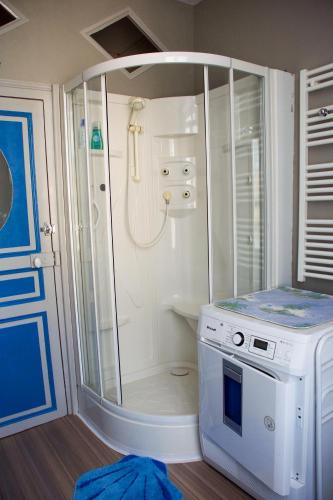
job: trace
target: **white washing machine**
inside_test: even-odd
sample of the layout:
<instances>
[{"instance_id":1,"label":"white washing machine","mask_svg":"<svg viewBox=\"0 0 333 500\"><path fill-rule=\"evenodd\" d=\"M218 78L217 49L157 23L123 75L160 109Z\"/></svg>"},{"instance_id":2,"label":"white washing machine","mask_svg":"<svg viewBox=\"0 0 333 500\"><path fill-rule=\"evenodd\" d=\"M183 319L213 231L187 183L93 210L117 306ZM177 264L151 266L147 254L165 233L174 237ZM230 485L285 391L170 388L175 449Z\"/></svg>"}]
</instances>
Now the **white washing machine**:
<instances>
[{"instance_id":1,"label":"white washing machine","mask_svg":"<svg viewBox=\"0 0 333 500\"><path fill-rule=\"evenodd\" d=\"M267 313L267 307L285 322L287 316L280 304L276 305L270 291L235 299L228 311L212 305L202 307L198 330L199 341L200 407L199 422L201 443L204 459L256 498L268 500L328 500L333 498L333 321L326 322L328 318L333 320L333 296L328 304L324 316L316 304L310 309L305 306L311 324L325 320L324 324L304 327L305 323L302 308L294 303L288 305L289 310L301 326L297 328L269 322L252 311L250 318L242 309L242 300L249 303L259 302L258 310ZM304 306L303 296L298 298Z\"/></svg>"}]
</instances>

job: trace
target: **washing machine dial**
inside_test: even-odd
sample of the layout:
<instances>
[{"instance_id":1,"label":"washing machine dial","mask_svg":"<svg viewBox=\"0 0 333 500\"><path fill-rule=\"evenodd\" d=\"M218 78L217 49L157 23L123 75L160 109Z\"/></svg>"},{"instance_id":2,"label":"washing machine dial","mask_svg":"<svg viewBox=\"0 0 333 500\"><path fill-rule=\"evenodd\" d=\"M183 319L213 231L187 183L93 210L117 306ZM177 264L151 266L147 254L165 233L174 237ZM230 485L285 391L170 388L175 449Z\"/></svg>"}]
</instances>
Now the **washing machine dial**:
<instances>
[{"instance_id":1,"label":"washing machine dial","mask_svg":"<svg viewBox=\"0 0 333 500\"><path fill-rule=\"evenodd\" d=\"M232 338L233 344L237 346L241 346L244 342L245 338L243 333L241 332L236 332L233 336Z\"/></svg>"}]
</instances>

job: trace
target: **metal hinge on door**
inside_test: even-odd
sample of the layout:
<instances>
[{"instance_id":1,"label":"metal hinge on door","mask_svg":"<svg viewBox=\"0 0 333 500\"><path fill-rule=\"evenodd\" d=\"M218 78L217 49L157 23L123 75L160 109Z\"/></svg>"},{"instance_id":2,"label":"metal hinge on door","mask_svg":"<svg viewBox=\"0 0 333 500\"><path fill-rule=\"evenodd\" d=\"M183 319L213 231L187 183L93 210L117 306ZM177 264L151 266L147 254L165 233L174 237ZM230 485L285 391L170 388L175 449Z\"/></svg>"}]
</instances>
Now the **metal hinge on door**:
<instances>
[{"instance_id":1,"label":"metal hinge on door","mask_svg":"<svg viewBox=\"0 0 333 500\"><path fill-rule=\"evenodd\" d=\"M45 253L33 254L30 256L31 266L33 268L42 268L60 266L60 252L49 252Z\"/></svg>"},{"instance_id":2,"label":"metal hinge on door","mask_svg":"<svg viewBox=\"0 0 333 500\"><path fill-rule=\"evenodd\" d=\"M46 236L50 236L54 234L55 234L56 228L55 229L55 224L51 224L46 222L44 222L42 226L40 228L40 232L41 232Z\"/></svg>"}]
</instances>

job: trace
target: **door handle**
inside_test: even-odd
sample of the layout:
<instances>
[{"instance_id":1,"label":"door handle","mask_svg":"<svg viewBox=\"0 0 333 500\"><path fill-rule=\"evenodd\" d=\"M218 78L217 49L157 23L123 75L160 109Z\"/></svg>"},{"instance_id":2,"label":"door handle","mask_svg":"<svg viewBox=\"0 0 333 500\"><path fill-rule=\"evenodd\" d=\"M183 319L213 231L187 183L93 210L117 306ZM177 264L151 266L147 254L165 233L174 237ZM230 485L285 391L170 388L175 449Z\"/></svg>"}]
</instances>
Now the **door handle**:
<instances>
[{"instance_id":1,"label":"door handle","mask_svg":"<svg viewBox=\"0 0 333 500\"><path fill-rule=\"evenodd\" d=\"M56 225L45 222L44 222L42 226L40 228L40 232L41 232L46 236L50 236L54 234L55 234L55 226Z\"/></svg>"},{"instance_id":2,"label":"door handle","mask_svg":"<svg viewBox=\"0 0 333 500\"><path fill-rule=\"evenodd\" d=\"M41 268L42 266L42 260L38 257L37 256L33 258L32 262L32 266L35 268Z\"/></svg>"},{"instance_id":3,"label":"door handle","mask_svg":"<svg viewBox=\"0 0 333 500\"><path fill-rule=\"evenodd\" d=\"M49 252L47 253L32 254L31 253L30 258L31 267L39 269L40 268L44 268L58 266L60 265L60 256L59 252Z\"/></svg>"}]
</instances>

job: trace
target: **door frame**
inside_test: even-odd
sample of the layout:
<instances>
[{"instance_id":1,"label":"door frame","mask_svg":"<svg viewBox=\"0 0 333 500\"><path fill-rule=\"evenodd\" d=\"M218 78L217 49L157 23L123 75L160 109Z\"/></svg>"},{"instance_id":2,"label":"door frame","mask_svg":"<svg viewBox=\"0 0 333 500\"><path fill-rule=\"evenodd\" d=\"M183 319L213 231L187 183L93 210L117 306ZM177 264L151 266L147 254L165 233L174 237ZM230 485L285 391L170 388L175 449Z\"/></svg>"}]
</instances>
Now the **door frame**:
<instances>
[{"instance_id":1,"label":"door frame","mask_svg":"<svg viewBox=\"0 0 333 500\"><path fill-rule=\"evenodd\" d=\"M65 210L63 186L63 165L61 135L61 122L59 85L54 85L39 83L0 79L0 96L4 97L43 101L45 136L45 147L47 162L47 180L49 195L49 205L52 224L56 225L56 232L52 236L53 247L55 254L60 256L54 268L55 284L60 341L67 410L68 414L77 412L76 379L73 344L72 319L70 310L69 283L69 272L66 241Z\"/></svg>"}]
</instances>

